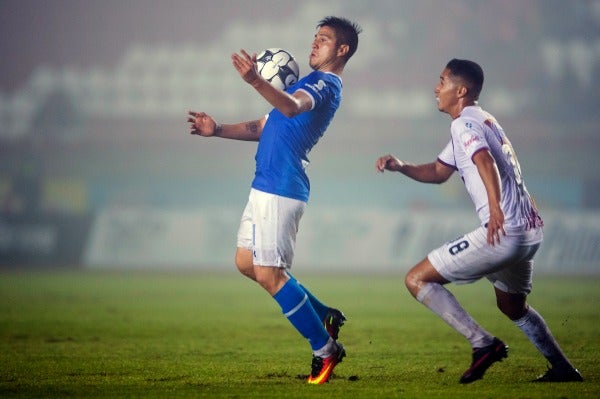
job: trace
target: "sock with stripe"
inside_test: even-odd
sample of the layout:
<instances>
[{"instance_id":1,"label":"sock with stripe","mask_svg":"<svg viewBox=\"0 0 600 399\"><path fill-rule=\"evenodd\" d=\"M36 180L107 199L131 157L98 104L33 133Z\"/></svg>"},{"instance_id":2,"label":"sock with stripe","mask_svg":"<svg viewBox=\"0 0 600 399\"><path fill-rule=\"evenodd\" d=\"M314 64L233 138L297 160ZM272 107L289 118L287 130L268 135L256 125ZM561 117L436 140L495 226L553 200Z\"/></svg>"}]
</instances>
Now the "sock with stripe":
<instances>
[{"instance_id":1,"label":"sock with stripe","mask_svg":"<svg viewBox=\"0 0 600 399\"><path fill-rule=\"evenodd\" d=\"M317 314L320 320L324 320L329 310L329 307L325 305L321 302L301 283L294 277L291 273L287 272L288 278L295 280L302 290L306 293L311 304L313 308Z\"/></svg>"},{"instance_id":2,"label":"sock with stripe","mask_svg":"<svg viewBox=\"0 0 600 399\"><path fill-rule=\"evenodd\" d=\"M295 279L289 279L286 283L273 297L281 307L283 313L294 327L308 340L314 352L321 350L328 344L330 337L325 329L321 320L313 308L310 301L307 293L300 287Z\"/></svg>"}]
</instances>

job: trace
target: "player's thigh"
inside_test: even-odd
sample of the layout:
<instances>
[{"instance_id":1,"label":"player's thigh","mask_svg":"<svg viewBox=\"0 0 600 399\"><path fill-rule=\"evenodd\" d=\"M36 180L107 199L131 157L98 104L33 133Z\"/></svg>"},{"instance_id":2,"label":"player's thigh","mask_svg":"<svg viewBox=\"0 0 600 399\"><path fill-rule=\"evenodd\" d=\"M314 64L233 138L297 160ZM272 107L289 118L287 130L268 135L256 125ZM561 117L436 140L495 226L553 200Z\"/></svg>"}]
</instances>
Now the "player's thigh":
<instances>
[{"instance_id":1,"label":"player's thigh","mask_svg":"<svg viewBox=\"0 0 600 399\"><path fill-rule=\"evenodd\" d=\"M304 212L306 206L305 202L252 189L241 219L237 239L238 248L245 248L251 251L254 265L290 268L293 260L296 238L300 220Z\"/></svg>"},{"instance_id":2,"label":"player's thigh","mask_svg":"<svg viewBox=\"0 0 600 399\"><path fill-rule=\"evenodd\" d=\"M502 268L486 277L493 284L496 289L509 294L515 294L518 296L526 296L531 292L532 286L532 280L534 265L534 256L541 244L537 243L532 245L523 245L516 248L513 258ZM507 301L502 301L498 303L500 308L501 303L505 303Z\"/></svg>"},{"instance_id":3,"label":"player's thigh","mask_svg":"<svg viewBox=\"0 0 600 399\"><path fill-rule=\"evenodd\" d=\"M256 202L254 210L254 234L253 249L254 265L290 268L293 261L297 234L300 221L306 206L306 202L276 195L261 193L261 200Z\"/></svg>"},{"instance_id":4,"label":"player's thigh","mask_svg":"<svg viewBox=\"0 0 600 399\"><path fill-rule=\"evenodd\" d=\"M516 246L514 238L502 236L500 242L493 246L487 244L487 228L480 227L475 230L443 245L429 253L428 258L435 269L448 281L459 283L468 283L476 281L505 267L507 261L513 257Z\"/></svg>"},{"instance_id":5,"label":"player's thigh","mask_svg":"<svg viewBox=\"0 0 600 399\"><path fill-rule=\"evenodd\" d=\"M247 203L244 209L241 217L239 226L237 234L237 243L238 253L241 249L245 249L251 252L253 246L254 236L253 207L252 200L252 195L250 195ZM237 255L236 258L237 261Z\"/></svg>"}]
</instances>

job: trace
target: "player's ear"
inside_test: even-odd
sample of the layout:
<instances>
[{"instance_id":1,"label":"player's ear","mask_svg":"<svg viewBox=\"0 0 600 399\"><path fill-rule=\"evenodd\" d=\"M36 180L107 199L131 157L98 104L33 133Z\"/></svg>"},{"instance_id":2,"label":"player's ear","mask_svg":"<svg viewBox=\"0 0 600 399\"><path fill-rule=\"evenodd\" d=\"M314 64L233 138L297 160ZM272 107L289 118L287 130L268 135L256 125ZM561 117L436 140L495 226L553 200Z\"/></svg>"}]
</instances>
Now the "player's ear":
<instances>
[{"instance_id":1,"label":"player's ear","mask_svg":"<svg viewBox=\"0 0 600 399\"><path fill-rule=\"evenodd\" d=\"M457 94L459 98L466 97L468 93L468 88L464 85L460 85L458 88Z\"/></svg>"},{"instance_id":2,"label":"player's ear","mask_svg":"<svg viewBox=\"0 0 600 399\"><path fill-rule=\"evenodd\" d=\"M349 45L345 44L342 44L338 47L337 54L340 57L344 57L348 54L349 50Z\"/></svg>"}]
</instances>

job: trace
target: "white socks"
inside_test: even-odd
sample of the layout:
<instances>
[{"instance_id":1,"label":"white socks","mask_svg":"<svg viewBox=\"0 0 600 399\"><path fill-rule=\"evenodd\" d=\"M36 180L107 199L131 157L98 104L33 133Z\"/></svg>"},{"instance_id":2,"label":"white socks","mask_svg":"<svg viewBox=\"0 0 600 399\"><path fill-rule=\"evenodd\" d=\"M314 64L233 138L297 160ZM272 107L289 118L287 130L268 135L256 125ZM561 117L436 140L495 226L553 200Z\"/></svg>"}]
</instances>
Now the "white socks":
<instances>
[{"instance_id":1,"label":"white socks","mask_svg":"<svg viewBox=\"0 0 600 399\"><path fill-rule=\"evenodd\" d=\"M320 357L325 358L329 356L334 352L335 348L335 341L330 337L327 343L321 348L317 350L313 351L313 355L316 356Z\"/></svg>"},{"instance_id":2,"label":"white socks","mask_svg":"<svg viewBox=\"0 0 600 399\"><path fill-rule=\"evenodd\" d=\"M573 367L565 356L555 340L543 318L530 306L526 314L520 319L514 321L514 324L521 329L538 350L549 361L552 366L556 366L559 369L568 369Z\"/></svg>"},{"instance_id":3,"label":"white socks","mask_svg":"<svg viewBox=\"0 0 600 399\"><path fill-rule=\"evenodd\" d=\"M445 322L467 339L473 348L480 348L490 345L494 337L476 323L458 302L451 292L438 283L426 283L419 292L416 299L442 318ZM550 363L554 367L561 369L569 369L573 368L551 333L544 320L533 308L529 307L527 313L521 318L513 322L521 330Z\"/></svg>"},{"instance_id":4,"label":"white socks","mask_svg":"<svg viewBox=\"0 0 600 399\"><path fill-rule=\"evenodd\" d=\"M476 323L474 319L470 316L458 302L451 292L441 285L437 283L426 283L419 292L416 299L442 318L445 322L462 335L468 340L473 348L481 348L492 344L493 340L493 336Z\"/></svg>"}]
</instances>

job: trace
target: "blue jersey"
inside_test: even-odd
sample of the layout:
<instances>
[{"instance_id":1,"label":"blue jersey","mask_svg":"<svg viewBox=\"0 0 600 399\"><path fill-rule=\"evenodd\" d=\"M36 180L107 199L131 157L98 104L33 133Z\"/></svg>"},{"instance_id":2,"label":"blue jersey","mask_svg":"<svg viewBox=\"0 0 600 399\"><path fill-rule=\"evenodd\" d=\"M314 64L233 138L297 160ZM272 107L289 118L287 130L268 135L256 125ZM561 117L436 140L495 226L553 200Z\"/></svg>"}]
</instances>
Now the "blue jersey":
<instances>
[{"instance_id":1,"label":"blue jersey","mask_svg":"<svg viewBox=\"0 0 600 399\"><path fill-rule=\"evenodd\" d=\"M340 77L332 73L313 71L287 90L292 93L298 90L302 90L313 98L313 108L294 117L288 118L276 109L271 111L261 134L255 159L256 163L255 177L252 183L252 188L265 192L299 200L307 202L309 197L310 185L305 169L308 164L308 154L325 132L341 102L342 84Z\"/></svg>"}]
</instances>

